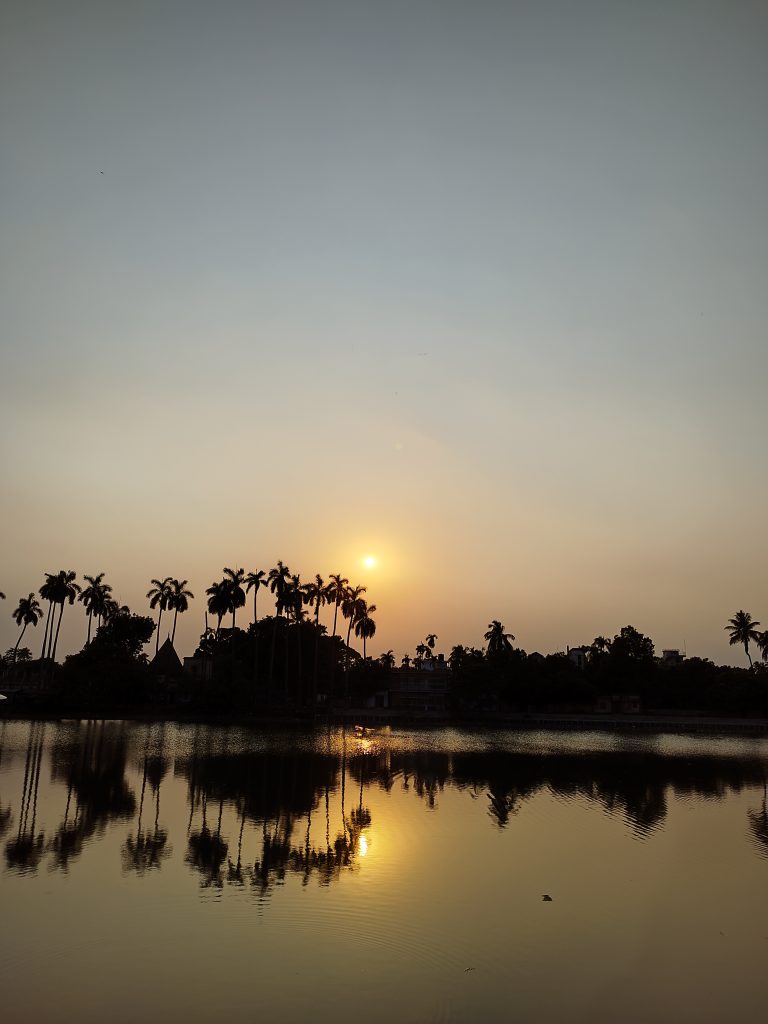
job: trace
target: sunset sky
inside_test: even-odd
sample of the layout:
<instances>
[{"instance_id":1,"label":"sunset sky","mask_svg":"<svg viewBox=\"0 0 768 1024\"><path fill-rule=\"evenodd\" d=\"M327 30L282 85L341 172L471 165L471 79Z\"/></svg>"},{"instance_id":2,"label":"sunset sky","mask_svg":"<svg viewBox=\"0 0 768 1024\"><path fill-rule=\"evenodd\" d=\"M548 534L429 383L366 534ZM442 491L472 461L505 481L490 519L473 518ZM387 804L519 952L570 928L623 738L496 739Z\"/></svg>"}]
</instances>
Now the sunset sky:
<instances>
[{"instance_id":1,"label":"sunset sky","mask_svg":"<svg viewBox=\"0 0 768 1024\"><path fill-rule=\"evenodd\" d=\"M663 646L742 665L744 652L729 647L723 625L741 607L768 626L765 542L768 342L768 5L756 0L561 0L166 2L5 0L0 18L0 333L1 558L0 649L19 635L9 612L52 571L105 572L119 600L142 612L151 576L187 578L197 598L179 627L180 653L191 654L202 626L203 592L225 565L267 569L280 558L303 577L339 571L369 588L379 630L368 650L408 652L430 631L445 652L456 642L479 644L489 619L500 618L525 650L551 652L633 624ZM64 612L64 653L83 645L86 623L81 606ZM26 637L38 654L43 626Z\"/></svg>"}]
</instances>

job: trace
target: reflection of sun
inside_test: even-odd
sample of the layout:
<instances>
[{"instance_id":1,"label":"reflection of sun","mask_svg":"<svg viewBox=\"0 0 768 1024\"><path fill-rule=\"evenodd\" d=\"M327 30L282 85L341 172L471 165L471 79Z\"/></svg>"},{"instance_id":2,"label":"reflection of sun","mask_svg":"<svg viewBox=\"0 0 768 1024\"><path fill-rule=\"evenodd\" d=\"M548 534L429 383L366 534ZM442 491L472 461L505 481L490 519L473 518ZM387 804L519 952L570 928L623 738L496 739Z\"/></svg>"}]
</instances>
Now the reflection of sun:
<instances>
[{"instance_id":1,"label":"reflection of sun","mask_svg":"<svg viewBox=\"0 0 768 1024\"><path fill-rule=\"evenodd\" d=\"M358 852L360 857L364 857L368 851L368 842L364 833L359 836L359 848Z\"/></svg>"},{"instance_id":2,"label":"reflection of sun","mask_svg":"<svg viewBox=\"0 0 768 1024\"><path fill-rule=\"evenodd\" d=\"M366 555L363 559L363 564L367 569L371 569L375 567L377 563L375 556L371 555Z\"/></svg>"}]
</instances>

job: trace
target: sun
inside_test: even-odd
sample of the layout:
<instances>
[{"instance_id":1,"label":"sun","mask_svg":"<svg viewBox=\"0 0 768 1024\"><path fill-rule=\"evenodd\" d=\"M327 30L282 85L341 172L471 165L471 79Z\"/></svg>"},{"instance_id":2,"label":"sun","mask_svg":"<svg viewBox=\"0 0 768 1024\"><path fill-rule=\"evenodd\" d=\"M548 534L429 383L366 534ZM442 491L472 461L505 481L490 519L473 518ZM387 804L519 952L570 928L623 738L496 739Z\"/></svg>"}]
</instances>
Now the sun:
<instances>
[{"instance_id":1,"label":"sun","mask_svg":"<svg viewBox=\"0 0 768 1024\"><path fill-rule=\"evenodd\" d=\"M369 554L363 557L362 562L364 567L368 569L372 569L376 567L377 563L377 560L375 556Z\"/></svg>"}]
</instances>

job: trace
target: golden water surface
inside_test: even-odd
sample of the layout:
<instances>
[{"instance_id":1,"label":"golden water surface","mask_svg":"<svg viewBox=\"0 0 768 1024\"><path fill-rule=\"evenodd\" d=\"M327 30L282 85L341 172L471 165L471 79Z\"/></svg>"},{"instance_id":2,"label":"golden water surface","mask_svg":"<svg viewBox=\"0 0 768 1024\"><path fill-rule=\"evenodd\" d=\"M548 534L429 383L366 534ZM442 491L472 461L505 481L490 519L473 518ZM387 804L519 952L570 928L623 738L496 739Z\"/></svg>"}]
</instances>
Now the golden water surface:
<instances>
[{"instance_id":1,"label":"golden water surface","mask_svg":"<svg viewBox=\"0 0 768 1024\"><path fill-rule=\"evenodd\" d=\"M768 955L767 741L578 733L383 730L362 736L351 731L273 732L188 725L105 722L3 722L0 726L0 1016L3 1022L343 1022L519 1021L564 1022L762 1022L765 1018L765 965Z\"/></svg>"}]
</instances>

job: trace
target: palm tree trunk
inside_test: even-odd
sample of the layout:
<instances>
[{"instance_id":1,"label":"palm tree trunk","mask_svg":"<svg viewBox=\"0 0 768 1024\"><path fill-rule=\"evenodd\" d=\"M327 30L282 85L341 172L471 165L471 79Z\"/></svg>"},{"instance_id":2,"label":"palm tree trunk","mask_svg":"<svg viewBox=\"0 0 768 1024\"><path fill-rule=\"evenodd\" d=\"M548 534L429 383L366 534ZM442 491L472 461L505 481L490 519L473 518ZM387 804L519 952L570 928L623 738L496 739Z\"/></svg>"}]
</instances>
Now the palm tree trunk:
<instances>
[{"instance_id":1,"label":"palm tree trunk","mask_svg":"<svg viewBox=\"0 0 768 1024\"><path fill-rule=\"evenodd\" d=\"M254 648L253 671L254 684L256 684L258 679L258 648L257 603L258 583L254 589Z\"/></svg>"},{"instance_id":2,"label":"palm tree trunk","mask_svg":"<svg viewBox=\"0 0 768 1024\"><path fill-rule=\"evenodd\" d=\"M46 652L46 646L48 638L49 622L51 614L52 602L49 601L49 608L46 617L45 627L42 647L41 654L41 660L45 658Z\"/></svg>"},{"instance_id":3,"label":"palm tree trunk","mask_svg":"<svg viewBox=\"0 0 768 1024\"><path fill-rule=\"evenodd\" d=\"M318 672L319 650L319 621L320 597L318 596L316 607L315 622L315 645L312 690L312 703L313 711L317 704L317 688Z\"/></svg>"},{"instance_id":4,"label":"palm tree trunk","mask_svg":"<svg viewBox=\"0 0 768 1024\"><path fill-rule=\"evenodd\" d=\"M61 604L53 648L53 653L52 657L55 660L60 628L63 615L64 605L64 601L62 601Z\"/></svg>"},{"instance_id":5,"label":"palm tree trunk","mask_svg":"<svg viewBox=\"0 0 768 1024\"><path fill-rule=\"evenodd\" d=\"M163 609L161 605L159 608L158 625L157 624L156 646L156 655L157 655L159 648L160 627L161 623Z\"/></svg>"},{"instance_id":6,"label":"palm tree trunk","mask_svg":"<svg viewBox=\"0 0 768 1024\"><path fill-rule=\"evenodd\" d=\"M750 669L753 669L753 662L751 656L749 652L749 648L748 641L745 641L744 645L745 649L745 652L747 656L749 661Z\"/></svg>"},{"instance_id":7,"label":"palm tree trunk","mask_svg":"<svg viewBox=\"0 0 768 1024\"><path fill-rule=\"evenodd\" d=\"M174 612L174 617L172 630L172 634L171 639L173 645L175 641L175 634L177 621L178 611L177 607Z\"/></svg>"},{"instance_id":8,"label":"palm tree trunk","mask_svg":"<svg viewBox=\"0 0 768 1024\"><path fill-rule=\"evenodd\" d=\"M16 653L18 649L27 627L28 623L25 621L22 631L18 639L14 648L14 662L15 664Z\"/></svg>"},{"instance_id":9,"label":"palm tree trunk","mask_svg":"<svg viewBox=\"0 0 768 1024\"><path fill-rule=\"evenodd\" d=\"M344 682L345 700L348 704L349 694L348 680L349 670L349 649L350 639L353 622L353 616L350 616L350 620L348 629L346 645L347 649L345 653Z\"/></svg>"},{"instance_id":10,"label":"palm tree trunk","mask_svg":"<svg viewBox=\"0 0 768 1024\"><path fill-rule=\"evenodd\" d=\"M88 614L88 624L87 641L87 645L89 645L90 641L92 621L92 609L89 609Z\"/></svg>"}]
</instances>

